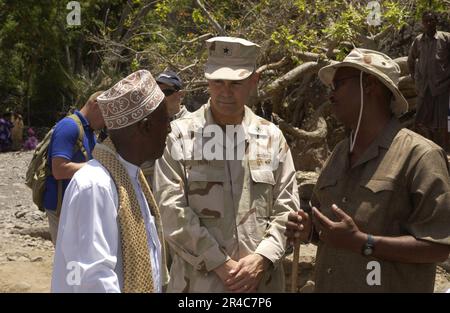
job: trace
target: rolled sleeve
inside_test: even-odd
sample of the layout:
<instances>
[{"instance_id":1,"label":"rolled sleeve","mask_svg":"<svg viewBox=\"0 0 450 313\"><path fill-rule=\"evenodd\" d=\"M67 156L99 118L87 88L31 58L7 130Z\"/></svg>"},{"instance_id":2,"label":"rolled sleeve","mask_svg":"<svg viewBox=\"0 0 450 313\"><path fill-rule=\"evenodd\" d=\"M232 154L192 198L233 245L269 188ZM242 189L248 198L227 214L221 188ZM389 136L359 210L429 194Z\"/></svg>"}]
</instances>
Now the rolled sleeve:
<instances>
[{"instance_id":1,"label":"rolled sleeve","mask_svg":"<svg viewBox=\"0 0 450 313\"><path fill-rule=\"evenodd\" d=\"M424 154L418 162L412 179L411 188L411 192L413 195L413 210L405 226L408 231L416 238L443 244L450 245L450 229L449 225L450 217L450 180L447 161L444 152L439 149L431 149Z\"/></svg>"}]
</instances>

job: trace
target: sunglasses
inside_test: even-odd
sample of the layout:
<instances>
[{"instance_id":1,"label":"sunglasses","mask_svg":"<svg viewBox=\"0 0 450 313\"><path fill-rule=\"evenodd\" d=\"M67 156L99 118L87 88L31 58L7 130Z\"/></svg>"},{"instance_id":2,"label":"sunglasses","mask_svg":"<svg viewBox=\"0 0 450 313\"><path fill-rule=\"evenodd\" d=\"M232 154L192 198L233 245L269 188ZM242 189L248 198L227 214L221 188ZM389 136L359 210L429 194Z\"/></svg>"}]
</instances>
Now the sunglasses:
<instances>
[{"instance_id":1,"label":"sunglasses","mask_svg":"<svg viewBox=\"0 0 450 313\"><path fill-rule=\"evenodd\" d=\"M170 96L175 93L179 91L180 90L174 89L162 89L162 91L166 97Z\"/></svg>"},{"instance_id":2,"label":"sunglasses","mask_svg":"<svg viewBox=\"0 0 450 313\"><path fill-rule=\"evenodd\" d=\"M331 91L335 91L340 87L341 87L343 82L346 80L358 77L360 77L360 75L352 75L354 76L350 76L342 78L337 80L333 80L331 83L330 87Z\"/></svg>"}]
</instances>

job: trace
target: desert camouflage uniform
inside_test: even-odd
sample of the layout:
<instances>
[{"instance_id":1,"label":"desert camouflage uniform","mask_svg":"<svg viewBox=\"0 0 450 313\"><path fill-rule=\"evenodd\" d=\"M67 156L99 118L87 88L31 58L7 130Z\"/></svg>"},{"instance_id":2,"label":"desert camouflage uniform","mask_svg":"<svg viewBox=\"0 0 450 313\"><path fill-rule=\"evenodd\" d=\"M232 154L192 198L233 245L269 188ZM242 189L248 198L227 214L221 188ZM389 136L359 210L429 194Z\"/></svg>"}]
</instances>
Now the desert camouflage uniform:
<instances>
[{"instance_id":1,"label":"desert camouflage uniform","mask_svg":"<svg viewBox=\"0 0 450 313\"><path fill-rule=\"evenodd\" d=\"M265 274L258 289L259 292L280 292L284 290L284 273L281 262L285 252L285 240L284 233L287 216L290 211L299 209L299 199L292 157L288 146L280 130L273 124L257 116L246 106L242 125L245 133L241 141L235 140L234 150L245 147L245 156L238 160L194 160L195 150L199 139L196 135L206 126L215 124L208 103L187 117L171 122L172 132L169 134L167 146L163 157L156 162L154 183L155 195L160 207L166 238L170 246L173 260L170 270L171 279L167 292L226 292L226 288L213 270L230 258L237 260L253 253L261 254L270 260L273 264ZM256 158L250 160L248 152L252 144L263 144Z\"/></svg>"}]
</instances>

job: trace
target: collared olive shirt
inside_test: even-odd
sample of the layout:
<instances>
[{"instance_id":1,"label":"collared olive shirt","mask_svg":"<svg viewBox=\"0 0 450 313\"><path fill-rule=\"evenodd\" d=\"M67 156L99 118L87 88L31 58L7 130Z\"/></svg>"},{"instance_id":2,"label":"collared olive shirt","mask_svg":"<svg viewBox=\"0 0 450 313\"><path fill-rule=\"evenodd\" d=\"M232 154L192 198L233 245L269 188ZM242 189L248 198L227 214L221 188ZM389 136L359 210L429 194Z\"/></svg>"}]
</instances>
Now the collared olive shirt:
<instances>
[{"instance_id":1,"label":"collared olive shirt","mask_svg":"<svg viewBox=\"0 0 450 313\"><path fill-rule=\"evenodd\" d=\"M330 206L334 203L352 217L361 231L373 235L394 237L406 235L411 235L418 239L450 245L450 190L448 164L443 150L430 141L407 129L401 129L399 122L393 118L355 164L350 168L349 153L349 140L345 139L338 144L327 162L319 178L314 191L314 205L320 204L320 209L329 219L336 220ZM436 264L409 264L386 261L341 249L336 249L319 241L316 264L316 292L433 292L435 278ZM370 261L377 261L380 265L380 285L368 285L367 277L371 283L374 278Z\"/></svg>"},{"instance_id":2,"label":"collared olive shirt","mask_svg":"<svg viewBox=\"0 0 450 313\"><path fill-rule=\"evenodd\" d=\"M418 35L411 46L408 58L408 64L411 73L414 77L417 91L419 96L423 97L428 86L431 92L432 96L437 96L447 91L450 87L450 33L437 31L432 38L424 34ZM412 72L414 67L415 69L413 74Z\"/></svg>"}]
</instances>

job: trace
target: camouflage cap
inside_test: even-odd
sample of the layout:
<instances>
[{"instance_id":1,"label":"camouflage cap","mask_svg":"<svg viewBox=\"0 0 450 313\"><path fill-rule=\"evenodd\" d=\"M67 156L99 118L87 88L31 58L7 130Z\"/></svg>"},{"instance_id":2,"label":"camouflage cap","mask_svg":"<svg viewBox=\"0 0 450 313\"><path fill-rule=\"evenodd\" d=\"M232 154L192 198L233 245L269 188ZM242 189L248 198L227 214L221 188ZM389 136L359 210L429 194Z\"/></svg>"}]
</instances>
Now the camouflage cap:
<instances>
[{"instance_id":1,"label":"camouflage cap","mask_svg":"<svg viewBox=\"0 0 450 313\"><path fill-rule=\"evenodd\" d=\"M232 37L215 37L206 41L208 52L208 59L205 68L205 76L207 79L232 80L242 80L250 76L256 69L256 59L258 55L260 46L244 39Z\"/></svg>"}]
</instances>

